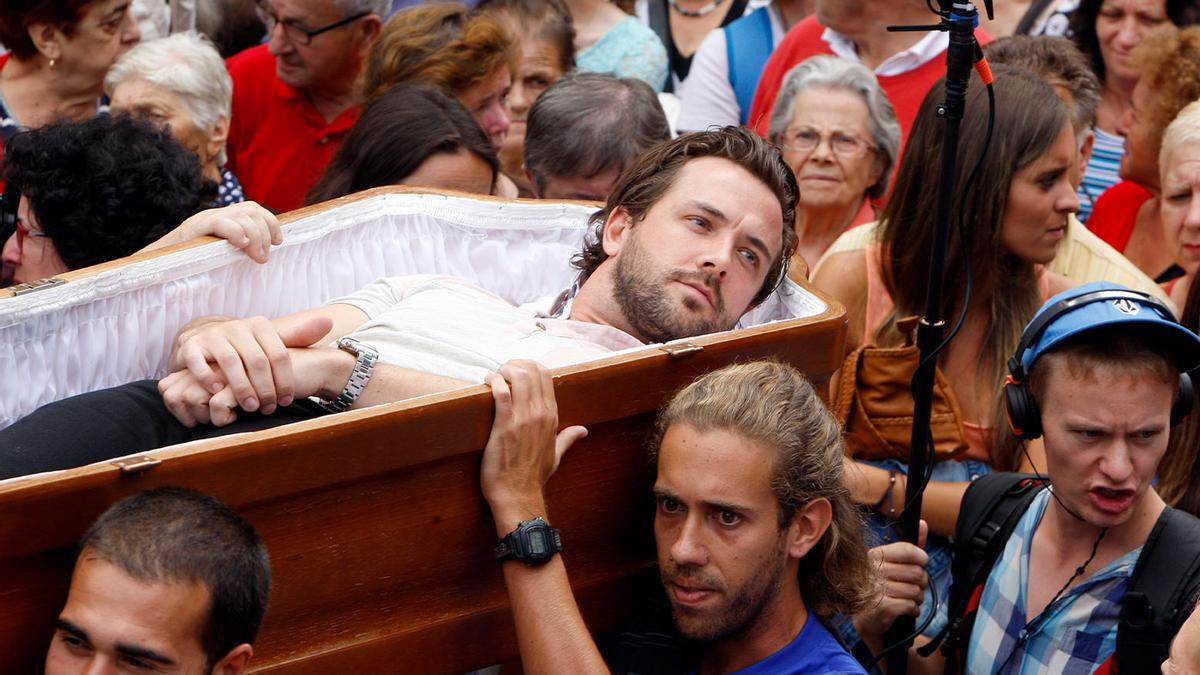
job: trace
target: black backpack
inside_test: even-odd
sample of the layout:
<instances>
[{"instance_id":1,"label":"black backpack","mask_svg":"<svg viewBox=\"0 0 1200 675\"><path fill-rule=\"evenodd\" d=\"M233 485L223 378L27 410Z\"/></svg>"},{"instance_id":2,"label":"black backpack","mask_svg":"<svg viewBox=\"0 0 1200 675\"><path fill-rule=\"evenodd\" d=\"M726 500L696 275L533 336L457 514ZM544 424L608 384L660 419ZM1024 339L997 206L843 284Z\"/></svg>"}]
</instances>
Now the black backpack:
<instances>
[{"instance_id":1,"label":"black backpack","mask_svg":"<svg viewBox=\"0 0 1200 675\"><path fill-rule=\"evenodd\" d=\"M1200 588L1200 520L1168 506L1159 517L1139 556L1122 604L1114 657L1110 657L1096 672L1156 673L1167 656L1170 642L1191 611ZM966 655L965 642L970 635L985 582L1016 525L1036 495L1049 484L1039 476L1011 473L993 473L975 480L965 493L956 527L952 568L953 581L948 605L950 621L942 633L921 652L929 654L945 639L946 673L963 673Z\"/></svg>"}]
</instances>

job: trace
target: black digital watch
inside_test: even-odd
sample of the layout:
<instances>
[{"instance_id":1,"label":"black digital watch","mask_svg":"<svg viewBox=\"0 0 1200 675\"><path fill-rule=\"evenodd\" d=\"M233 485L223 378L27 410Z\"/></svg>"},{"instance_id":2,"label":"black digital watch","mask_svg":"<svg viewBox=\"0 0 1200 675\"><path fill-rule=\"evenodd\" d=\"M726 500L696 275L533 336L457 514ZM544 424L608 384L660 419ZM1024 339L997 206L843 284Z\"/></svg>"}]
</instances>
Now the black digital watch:
<instances>
[{"instance_id":1,"label":"black digital watch","mask_svg":"<svg viewBox=\"0 0 1200 675\"><path fill-rule=\"evenodd\" d=\"M561 536L559 530L550 526L542 516L519 523L517 528L498 542L494 549L496 559L501 561L518 560L532 566L542 565L562 551Z\"/></svg>"}]
</instances>

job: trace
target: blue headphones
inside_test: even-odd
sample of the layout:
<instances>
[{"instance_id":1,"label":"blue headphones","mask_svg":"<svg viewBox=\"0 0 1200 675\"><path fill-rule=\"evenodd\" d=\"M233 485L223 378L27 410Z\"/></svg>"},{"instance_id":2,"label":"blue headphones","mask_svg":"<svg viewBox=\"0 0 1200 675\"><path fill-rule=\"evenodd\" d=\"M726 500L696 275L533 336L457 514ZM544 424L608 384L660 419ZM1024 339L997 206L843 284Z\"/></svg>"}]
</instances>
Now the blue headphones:
<instances>
[{"instance_id":1,"label":"blue headphones","mask_svg":"<svg viewBox=\"0 0 1200 675\"><path fill-rule=\"evenodd\" d=\"M1023 440L1034 440L1042 435L1041 414L1027 384L1028 371L1040 355L1063 339L1084 331L1125 322L1134 322L1144 325L1163 324L1183 330L1200 344L1200 339L1178 323L1170 309L1158 299L1147 294L1122 288L1116 284L1094 283L1071 290L1052 298L1026 327L1014 355L1008 362L1009 373L1004 384L1004 397L1008 421L1014 435ZM1194 398L1193 382L1187 372L1180 374L1179 391L1171 410L1171 426L1184 420L1191 411ZM1065 321L1069 318L1075 320L1048 339L1043 339L1057 322ZM1088 306L1097 311L1075 313ZM1140 315L1143 309L1149 310L1154 316ZM1200 358L1200 349L1192 348Z\"/></svg>"}]
</instances>

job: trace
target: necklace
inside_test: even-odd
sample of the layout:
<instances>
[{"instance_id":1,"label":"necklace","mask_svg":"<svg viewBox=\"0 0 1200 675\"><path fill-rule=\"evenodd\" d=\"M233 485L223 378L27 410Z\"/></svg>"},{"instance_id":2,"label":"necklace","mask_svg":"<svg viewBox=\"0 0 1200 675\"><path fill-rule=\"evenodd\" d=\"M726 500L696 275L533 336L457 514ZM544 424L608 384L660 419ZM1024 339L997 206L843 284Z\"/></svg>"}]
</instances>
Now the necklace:
<instances>
[{"instance_id":1,"label":"necklace","mask_svg":"<svg viewBox=\"0 0 1200 675\"><path fill-rule=\"evenodd\" d=\"M1018 651L1022 651L1028 639L1041 628L1041 624L1045 621L1047 610L1057 602L1070 587L1075 580L1083 576L1087 567L1096 557L1099 545L1107 533L1108 528L1104 527L1100 532L1093 545L1090 555L1076 570L1038 615L1024 625L1018 635L1018 639L1012 650L996 672L1003 673L1014 656Z\"/></svg>"},{"instance_id":2,"label":"necklace","mask_svg":"<svg viewBox=\"0 0 1200 675\"><path fill-rule=\"evenodd\" d=\"M679 3L679 0L668 0L670 7L684 16L695 18L703 17L709 14L719 7L725 0L711 0L705 5L696 10L692 10L684 7Z\"/></svg>"}]
</instances>

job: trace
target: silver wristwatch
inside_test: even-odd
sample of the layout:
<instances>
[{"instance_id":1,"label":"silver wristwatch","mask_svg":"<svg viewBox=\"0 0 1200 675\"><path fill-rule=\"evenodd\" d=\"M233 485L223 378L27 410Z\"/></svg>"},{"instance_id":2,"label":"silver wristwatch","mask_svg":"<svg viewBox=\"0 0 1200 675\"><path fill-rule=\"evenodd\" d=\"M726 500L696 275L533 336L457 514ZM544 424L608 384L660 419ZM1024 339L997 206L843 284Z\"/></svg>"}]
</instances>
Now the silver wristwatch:
<instances>
[{"instance_id":1,"label":"silver wristwatch","mask_svg":"<svg viewBox=\"0 0 1200 675\"><path fill-rule=\"evenodd\" d=\"M334 400L322 402L322 406L331 412L342 412L351 408L366 387L372 374L378 358L378 351L374 348L351 337L341 337L337 343L337 348L356 356L356 362L352 372L342 392Z\"/></svg>"}]
</instances>

